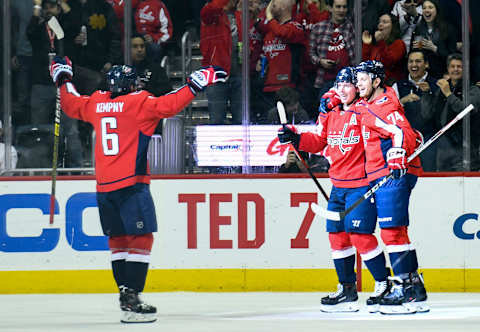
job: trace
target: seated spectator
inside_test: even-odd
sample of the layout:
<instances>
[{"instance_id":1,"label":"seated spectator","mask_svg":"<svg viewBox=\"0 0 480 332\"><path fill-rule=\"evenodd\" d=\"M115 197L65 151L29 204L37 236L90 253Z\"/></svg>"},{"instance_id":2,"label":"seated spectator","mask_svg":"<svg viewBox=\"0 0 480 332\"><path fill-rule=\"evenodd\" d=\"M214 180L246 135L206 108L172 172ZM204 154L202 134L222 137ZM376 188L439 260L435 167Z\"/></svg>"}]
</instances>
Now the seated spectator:
<instances>
[{"instance_id":1,"label":"seated spectator","mask_svg":"<svg viewBox=\"0 0 480 332\"><path fill-rule=\"evenodd\" d=\"M294 88L286 87L281 89L276 92L276 99L284 104L288 122L294 124L313 123L312 119L306 111L302 107L300 103L300 95ZM278 116L278 112L276 107L269 110L267 114L267 118L265 122L260 121L257 123L279 124L280 120Z\"/></svg>"},{"instance_id":2,"label":"seated spectator","mask_svg":"<svg viewBox=\"0 0 480 332\"><path fill-rule=\"evenodd\" d=\"M425 0L422 5L422 18L413 33L411 41L412 43L411 48L417 48L425 50L430 67L430 74L436 78L441 78L446 71L445 63L447 55L456 52L456 39L457 33L454 28L444 20L437 0Z\"/></svg>"},{"instance_id":3,"label":"seated spectator","mask_svg":"<svg viewBox=\"0 0 480 332\"><path fill-rule=\"evenodd\" d=\"M382 62L385 68L386 84L391 86L393 81L401 80L405 78L404 63L404 58L406 54L406 45L400 37L400 32L398 20L394 15L388 13L381 16L378 21L378 25L373 37L372 36L369 31L365 30L362 34L362 40L363 44L362 51L362 60L376 60Z\"/></svg>"},{"instance_id":4,"label":"seated spectator","mask_svg":"<svg viewBox=\"0 0 480 332\"><path fill-rule=\"evenodd\" d=\"M144 36L136 33L131 39L131 52L132 66L135 68L140 81L139 84L139 88L147 91L158 97L167 93L173 90L171 83L164 68L162 68L158 62L154 62L146 56L146 42Z\"/></svg>"},{"instance_id":5,"label":"seated spectator","mask_svg":"<svg viewBox=\"0 0 480 332\"><path fill-rule=\"evenodd\" d=\"M165 70L159 63L148 58L146 52L146 42L143 36L139 34L134 34L131 39L131 53L132 65L135 69L137 73L139 81L138 88L148 91L157 97L165 94L173 90L173 88ZM162 134L163 121L161 121L156 128L155 134Z\"/></svg>"},{"instance_id":6,"label":"seated spectator","mask_svg":"<svg viewBox=\"0 0 480 332\"><path fill-rule=\"evenodd\" d=\"M152 54L155 61L160 61L163 54L164 54L166 43L172 38L173 32L173 24L166 6L161 0L141 0L138 4L135 13L135 20L137 32L143 35L147 43L148 52Z\"/></svg>"},{"instance_id":7,"label":"seated spectator","mask_svg":"<svg viewBox=\"0 0 480 332\"><path fill-rule=\"evenodd\" d=\"M312 62L316 67L316 75L314 87L317 89L317 99L332 87L338 71L342 68L353 64L354 60L354 41L355 43L353 23L351 18L347 17L348 8L347 5L347 0L333 0L331 4L330 12L330 19L316 23L313 27L309 37L309 46L310 58Z\"/></svg>"},{"instance_id":8,"label":"seated spectator","mask_svg":"<svg viewBox=\"0 0 480 332\"><path fill-rule=\"evenodd\" d=\"M421 98L425 94L434 94L437 90L436 80L428 74L429 65L423 50L413 49L408 56L407 69L408 67L408 79L397 82L393 87L397 91L399 99L404 108L405 114L412 127L422 133L425 141L431 138L438 129L434 120L431 107L425 104L426 98ZM436 171L436 142L420 154L423 170L429 172Z\"/></svg>"},{"instance_id":9,"label":"seated spectator","mask_svg":"<svg viewBox=\"0 0 480 332\"><path fill-rule=\"evenodd\" d=\"M0 170L2 170L6 169L5 160L5 153L6 153L5 149L6 145L4 142L2 121L0 121ZM11 167L8 168L16 168L17 163L18 159L17 151L13 145L11 145L10 156Z\"/></svg>"},{"instance_id":10,"label":"seated spectator","mask_svg":"<svg viewBox=\"0 0 480 332\"><path fill-rule=\"evenodd\" d=\"M421 101L430 107L439 128L443 127L465 108L462 99L462 82L463 68L462 55L457 53L447 56L447 75L436 83L439 88L434 94L424 94ZM437 171L464 171L463 158L463 131L462 122L458 122L438 139L437 160ZM479 112L470 113L471 129L471 161L472 169L477 170L479 166L479 146L480 136L477 131L480 126ZM478 85L472 85L470 88L470 102L474 105L477 110L480 106L480 89Z\"/></svg>"},{"instance_id":11,"label":"seated spectator","mask_svg":"<svg viewBox=\"0 0 480 332\"><path fill-rule=\"evenodd\" d=\"M417 24L420 20L422 16L422 4L423 0L400 0L395 3L391 13L397 17L399 21L401 37L405 44L407 48L407 52L410 50L411 38Z\"/></svg>"},{"instance_id":12,"label":"seated spectator","mask_svg":"<svg viewBox=\"0 0 480 332\"><path fill-rule=\"evenodd\" d=\"M242 26L241 11L237 8L238 0L212 0L203 7L200 14L201 19L200 40L200 50L203 56L202 65L214 65L222 67L229 74L229 79L224 83L220 83L207 87L206 92L208 100L208 107L210 120L210 124L226 124L227 102L230 101L230 108L232 115L232 124L242 124L242 87L241 89L242 75L241 60L239 46L242 41Z\"/></svg>"},{"instance_id":13,"label":"seated spectator","mask_svg":"<svg viewBox=\"0 0 480 332\"><path fill-rule=\"evenodd\" d=\"M314 154L310 154L310 158L308 152L302 151L298 151L301 157L309 166L311 171L315 173L324 173L328 172L329 166L327 159L322 156ZM289 150L286 159L285 163L280 166L278 173L306 173L307 171L306 167L293 150Z\"/></svg>"},{"instance_id":14,"label":"seated spectator","mask_svg":"<svg viewBox=\"0 0 480 332\"><path fill-rule=\"evenodd\" d=\"M278 171L280 173L302 173L307 172L306 168L305 167L301 161L297 156L294 150L289 150L291 151L288 151L285 163L281 165ZM308 160L309 152L299 151L300 156L304 160Z\"/></svg>"}]
</instances>

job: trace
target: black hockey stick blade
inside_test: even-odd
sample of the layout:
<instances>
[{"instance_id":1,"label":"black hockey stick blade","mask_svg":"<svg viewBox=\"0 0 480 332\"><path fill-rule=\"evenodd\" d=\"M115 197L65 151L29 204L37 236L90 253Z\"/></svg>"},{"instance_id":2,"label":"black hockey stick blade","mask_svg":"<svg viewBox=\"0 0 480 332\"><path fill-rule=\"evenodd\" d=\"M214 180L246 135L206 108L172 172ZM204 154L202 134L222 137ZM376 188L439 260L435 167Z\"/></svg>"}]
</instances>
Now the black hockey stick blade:
<instances>
[{"instance_id":1,"label":"black hockey stick blade","mask_svg":"<svg viewBox=\"0 0 480 332\"><path fill-rule=\"evenodd\" d=\"M312 179L323 196L328 202L329 198L329 197L320 184L318 180L313 173L309 166L306 162L300 155L297 149L292 143L291 146L293 149L297 157L301 162L304 166ZM287 121L286 115L285 108L282 102L281 101L277 101L277 110L282 126L285 128Z\"/></svg>"}]
</instances>

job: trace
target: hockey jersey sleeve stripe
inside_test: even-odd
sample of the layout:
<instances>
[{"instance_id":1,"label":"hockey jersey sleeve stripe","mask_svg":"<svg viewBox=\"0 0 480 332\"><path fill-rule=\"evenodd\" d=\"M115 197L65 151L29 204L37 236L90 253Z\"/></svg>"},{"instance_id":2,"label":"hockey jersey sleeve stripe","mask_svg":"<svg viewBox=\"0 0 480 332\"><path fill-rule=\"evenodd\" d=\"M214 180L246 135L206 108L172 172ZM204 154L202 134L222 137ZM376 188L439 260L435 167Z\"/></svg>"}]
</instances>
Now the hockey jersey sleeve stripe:
<instances>
[{"instance_id":1,"label":"hockey jersey sleeve stripe","mask_svg":"<svg viewBox=\"0 0 480 332\"><path fill-rule=\"evenodd\" d=\"M131 175L120 179L118 179L114 181L100 183L100 181L98 184L99 186L108 185L120 182L134 177L138 175Z\"/></svg>"},{"instance_id":2,"label":"hockey jersey sleeve stripe","mask_svg":"<svg viewBox=\"0 0 480 332\"><path fill-rule=\"evenodd\" d=\"M403 147L404 139L404 137L403 132L401 128L393 124L390 124L386 122L369 109L370 113L375 116L375 126L382 129L387 132L392 139L392 147Z\"/></svg>"}]
</instances>

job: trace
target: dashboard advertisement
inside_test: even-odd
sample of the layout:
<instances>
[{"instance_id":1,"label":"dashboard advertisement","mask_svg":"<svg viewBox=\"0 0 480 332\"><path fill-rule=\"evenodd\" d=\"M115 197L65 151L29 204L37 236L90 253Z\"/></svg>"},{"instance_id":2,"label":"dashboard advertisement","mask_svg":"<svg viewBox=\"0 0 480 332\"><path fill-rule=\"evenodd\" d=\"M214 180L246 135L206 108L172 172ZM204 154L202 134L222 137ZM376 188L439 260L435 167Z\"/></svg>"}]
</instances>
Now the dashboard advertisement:
<instances>
[{"instance_id":1,"label":"dashboard advertisement","mask_svg":"<svg viewBox=\"0 0 480 332\"><path fill-rule=\"evenodd\" d=\"M252 269L296 270L333 269L324 220L314 214L310 208L311 201L326 207L326 202L310 178L239 178L161 179L152 180L151 189L156 207L159 230L156 234L151 259L151 269L172 270L238 269L244 271ZM49 226L50 181L0 181L0 271L110 270L110 258L106 239L101 232L93 180L58 180L55 223ZM463 271L480 269L480 223L478 199L480 190L480 178L468 177L447 177L443 178L420 178L411 198L409 235L418 252L420 269L446 269ZM329 193L331 186L328 178L319 178L321 185Z\"/></svg>"}]
</instances>

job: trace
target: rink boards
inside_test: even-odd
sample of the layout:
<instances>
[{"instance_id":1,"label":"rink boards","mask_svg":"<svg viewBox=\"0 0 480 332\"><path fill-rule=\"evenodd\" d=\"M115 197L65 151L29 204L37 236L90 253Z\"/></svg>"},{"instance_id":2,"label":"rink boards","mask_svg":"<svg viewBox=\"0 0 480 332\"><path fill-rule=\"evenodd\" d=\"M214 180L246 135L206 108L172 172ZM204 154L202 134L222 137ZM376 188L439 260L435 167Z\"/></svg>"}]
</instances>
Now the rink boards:
<instances>
[{"instance_id":1,"label":"rink boards","mask_svg":"<svg viewBox=\"0 0 480 332\"><path fill-rule=\"evenodd\" d=\"M159 230L155 237L146 291L329 291L337 282L331 259L324 219L315 216L308 206L310 202L326 203L310 178L239 177L235 178L186 178L178 177L152 180L151 191L156 205ZM54 225L49 225L50 181L0 181L0 293L42 293L109 292L115 290L110 268L110 259L106 238L102 236L95 196L95 182L91 180L57 180L56 212ZM410 236L417 249L420 267L424 274L429 291L456 292L461 291L480 292L480 204L480 177L426 177L420 178L411 198L411 219ZM373 282L365 269L362 282L365 290L372 289ZM320 182L327 192L331 186L328 178L320 178Z\"/></svg>"}]
</instances>

